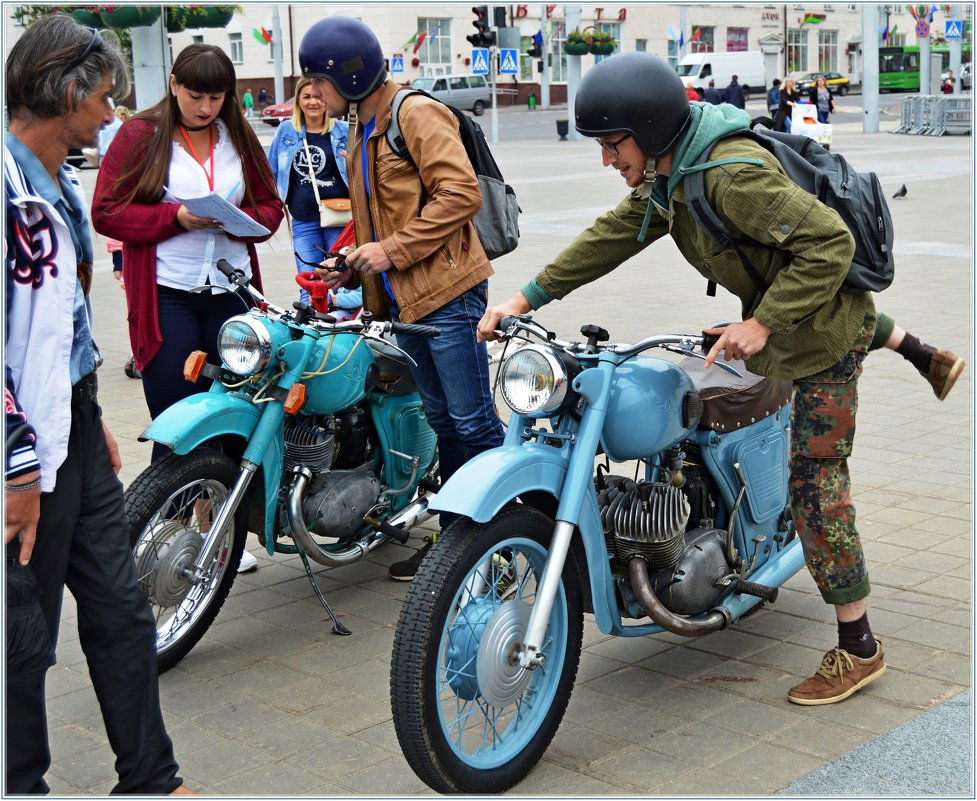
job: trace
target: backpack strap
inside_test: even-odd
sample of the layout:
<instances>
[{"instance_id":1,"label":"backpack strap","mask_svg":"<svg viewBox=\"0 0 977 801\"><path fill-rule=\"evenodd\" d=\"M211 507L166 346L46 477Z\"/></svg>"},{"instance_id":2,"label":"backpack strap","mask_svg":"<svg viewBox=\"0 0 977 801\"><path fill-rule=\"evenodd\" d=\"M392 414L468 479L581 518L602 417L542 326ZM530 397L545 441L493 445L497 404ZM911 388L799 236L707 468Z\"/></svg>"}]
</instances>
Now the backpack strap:
<instances>
[{"instance_id":1,"label":"backpack strap","mask_svg":"<svg viewBox=\"0 0 977 801\"><path fill-rule=\"evenodd\" d=\"M689 210L696 223L715 241L722 247L733 250L738 256L746 273L763 294L769 289L769 284L753 265L745 252L730 234L723 219L713 210L706 199L704 184L704 172L711 168L733 163L744 163L762 167L766 165L762 160L748 157L734 157L709 161L708 158L716 144L728 137L722 137L715 141L700 155L692 166L679 168L683 178L683 185ZM742 135L754 141L757 136L750 130L734 131L726 136ZM711 297L716 296L716 283L710 280L707 285L707 295Z\"/></svg>"},{"instance_id":2,"label":"backpack strap","mask_svg":"<svg viewBox=\"0 0 977 801\"><path fill-rule=\"evenodd\" d=\"M398 156L413 163L399 125L399 111L404 99L411 94L421 94L420 90L406 89L400 89L396 93L391 105L391 118L386 131L386 137L389 145Z\"/></svg>"}]
</instances>

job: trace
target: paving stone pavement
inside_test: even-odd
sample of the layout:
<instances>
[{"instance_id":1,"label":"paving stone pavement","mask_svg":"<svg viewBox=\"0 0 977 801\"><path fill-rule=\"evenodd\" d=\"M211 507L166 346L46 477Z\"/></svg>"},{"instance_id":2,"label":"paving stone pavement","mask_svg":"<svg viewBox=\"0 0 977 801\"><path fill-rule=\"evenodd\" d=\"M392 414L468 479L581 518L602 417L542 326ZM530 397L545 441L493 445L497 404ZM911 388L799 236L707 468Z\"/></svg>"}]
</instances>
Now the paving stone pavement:
<instances>
[{"instance_id":1,"label":"paving stone pavement","mask_svg":"<svg viewBox=\"0 0 977 801\"><path fill-rule=\"evenodd\" d=\"M587 617L579 676L564 722L543 759L512 795L770 795L972 687L973 470L973 139L908 137L887 133L896 123L889 118L878 135L862 134L858 120L837 117L833 145L859 169L876 170L888 195L906 183L907 198L889 201L896 227L897 280L877 304L913 333L967 357L968 368L946 403L937 402L925 381L901 357L885 350L869 357L862 382L859 433L851 465L859 522L873 583L870 605L873 628L886 642L889 670L885 678L841 705L806 708L786 703L786 690L815 669L837 632L806 571L789 580L776 603L751 614L735 628L692 641L668 633L632 641L608 637ZM247 546L259 559L259 570L239 576L216 623L190 655L161 678L162 705L186 783L212 795L405 795L429 793L401 756L391 720L388 684L392 640L406 585L386 579L386 565L410 554L427 531L419 526L407 548L391 544L354 566L316 570L321 587L353 635L334 637L296 556L267 557L252 535ZM596 216L624 196L621 177L603 167L594 142L553 141L506 141L493 148L523 207L521 247L496 262L491 299L507 298ZM739 318L737 304L728 294L706 298L704 281L684 263L671 242L660 242L610 276L539 312L539 319L569 338L585 322L600 322L617 342ZM55 794L105 794L114 786L113 763L77 636L71 597L67 597L57 666L51 670L48 690L53 763L47 778ZM96 239L96 337L106 360L100 374L100 398L125 460L123 479L130 482L149 462L150 447L136 440L148 421L140 383L122 375L128 351L123 294L112 280L103 238ZM268 296L281 302L297 294L286 228L258 250ZM971 776L970 753L960 753L961 776ZM82 179L90 194L97 172L85 169Z\"/></svg>"}]
</instances>

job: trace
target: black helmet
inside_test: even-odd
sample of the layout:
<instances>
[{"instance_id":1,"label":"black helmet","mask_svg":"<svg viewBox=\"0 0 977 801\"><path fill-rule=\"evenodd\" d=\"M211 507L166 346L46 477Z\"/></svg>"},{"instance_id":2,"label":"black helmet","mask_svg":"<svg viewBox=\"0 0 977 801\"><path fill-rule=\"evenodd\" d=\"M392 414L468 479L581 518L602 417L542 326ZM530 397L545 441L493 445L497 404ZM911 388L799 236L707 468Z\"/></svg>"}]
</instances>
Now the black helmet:
<instances>
[{"instance_id":1,"label":"black helmet","mask_svg":"<svg viewBox=\"0 0 977 801\"><path fill-rule=\"evenodd\" d=\"M330 81L342 97L349 101L359 101L366 97L386 80L387 74L382 48L374 33L362 22L350 17L332 16L315 23L302 38L298 56L303 77L319 77Z\"/></svg>"},{"instance_id":2,"label":"black helmet","mask_svg":"<svg viewBox=\"0 0 977 801\"><path fill-rule=\"evenodd\" d=\"M580 84L575 97L575 126L583 136L594 137L626 132L632 136L642 151L649 157L659 157L670 150L689 121L691 110L685 88L676 72L665 60L647 53L634 52L609 57L587 72Z\"/></svg>"}]
</instances>

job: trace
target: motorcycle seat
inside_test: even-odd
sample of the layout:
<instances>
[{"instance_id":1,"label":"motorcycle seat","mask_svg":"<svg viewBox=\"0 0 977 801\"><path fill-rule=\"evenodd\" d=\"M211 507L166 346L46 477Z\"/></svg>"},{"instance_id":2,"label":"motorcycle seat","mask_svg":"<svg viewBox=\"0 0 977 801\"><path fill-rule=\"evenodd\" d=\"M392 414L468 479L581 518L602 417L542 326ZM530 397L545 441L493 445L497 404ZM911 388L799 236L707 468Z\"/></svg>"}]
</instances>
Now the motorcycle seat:
<instances>
[{"instance_id":1,"label":"motorcycle seat","mask_svg":"<svg viewBox=\"0 0 977 801\"><path fill-rule=\"evenodd\" d=\"M369 390L397 396L406 395L417 391L416 385L411 375L406 357L392 345L378 340L367 340L374 355L376 370L371 372L376 378Z\"/></svg>"},{"instance_id":2,"label":"motorcycle seat","mask_svg":"<svg viewBox=\"0 0 977 801\"><path fill-rule=\"evenodd\" d=\"M738 377L714 366L707 369L700 359L686 358L679 364L692 380L703 403L703 411L699 426L719 432L728 432L737 430L775 414L783 406L791 402L793 383L789 380L770 379L749 372L741 360L732 360L726 363L742 374Z\"/></svg>"}]
</instances>

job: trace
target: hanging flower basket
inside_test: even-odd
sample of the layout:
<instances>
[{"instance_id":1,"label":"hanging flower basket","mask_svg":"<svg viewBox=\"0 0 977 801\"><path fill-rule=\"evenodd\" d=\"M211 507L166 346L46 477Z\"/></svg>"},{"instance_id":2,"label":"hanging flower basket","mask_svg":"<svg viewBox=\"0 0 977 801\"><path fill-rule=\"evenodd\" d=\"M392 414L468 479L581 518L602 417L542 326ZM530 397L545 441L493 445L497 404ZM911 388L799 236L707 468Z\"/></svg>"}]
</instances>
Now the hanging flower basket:
<instances>
[{"instance_id":1,"label":"hanging flower basket","mask_svg":"<svg viewBox=\"0 0 977 801\"><path fill-rule=\"evenodd\" d=\"M610 55L614 52L615 47L613 44L604 42L594 42L590 47L589 52L594 54L603 56Z\"/></svg>"},{"instance_id":2,"label":"hanging flower basket","mask_svg":"<svg viewBox=\"0 0 977 801\"><path fill-rule=\"evenodd\" d=\"M184 7L174 6L167 6L165 9L166 12L165 21L166 30L171 33L178 33L185 30L187 17Z\"/></svg>"},{"instance_id":3,"label":"hanging flower basket","mask_svg":"<svg viewBox=\"0 0 977 801\"><path fill-rule=\"evenodd\" d=\"M105 27L97 10L86 8L77 8L69 13L74 20L83 26L97 28Z\"/></svg>"},{"instance_id":4,"label":"hanging flower basket","mask_svg":"<svg viewBox=\"0 0 977 801\"><path fill-rule=\"evenodd\" d=\"M152 25L161 16L160 6L121 6L111 7L107 6L102 8L99 15L104 26L112 28L132 28Z\"/></svg>"},{"instance_id":5,"label":"hanging flower basket","mask_svg":"<svg viewBox=\"0 0 977 801\"><path fill-rule=\"evenodd\" d=\"M590 46L585 42L571 41L569 40L565 42L564 47L565 53L568 55L580 56L588 54L590 51Z\"/></svg>"},{"instance_id":6,"label":"hanging flower basket","mask_svg":"<svg viewBox=\"0 0 977 801\"><path fill-rule=\"evenodd\" d=\"M232 6L190 6L190 18L187 23L188 27L203 28L217 28L226 27L235 13L236 7Z\"/></svg>"}]
</instances>

